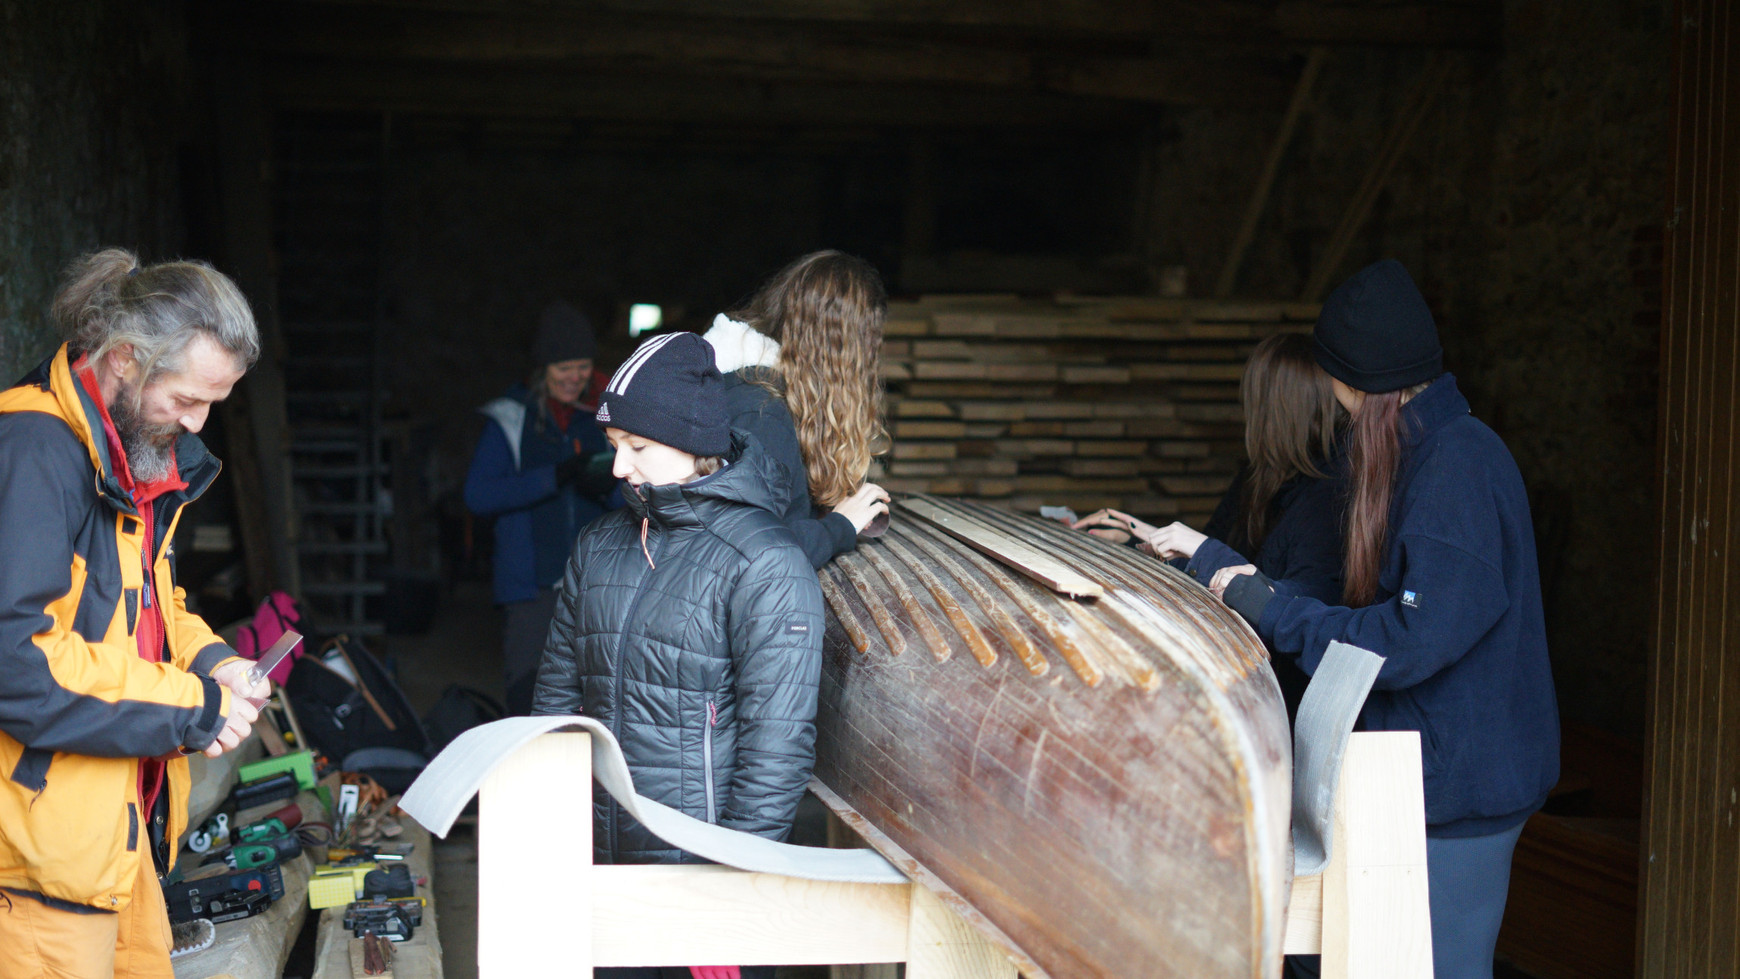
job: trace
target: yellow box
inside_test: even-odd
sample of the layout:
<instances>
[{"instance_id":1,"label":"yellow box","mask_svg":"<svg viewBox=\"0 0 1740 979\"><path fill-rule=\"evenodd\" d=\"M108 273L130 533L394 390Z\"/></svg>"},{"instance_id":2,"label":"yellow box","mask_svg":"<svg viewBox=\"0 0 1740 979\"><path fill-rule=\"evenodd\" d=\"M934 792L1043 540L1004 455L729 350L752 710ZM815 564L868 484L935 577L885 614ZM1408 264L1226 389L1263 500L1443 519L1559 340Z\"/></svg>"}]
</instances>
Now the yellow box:
<instances>
[{"instance_id":1,"label":"yellow box","mask_svg":"<svg viewBox=\"0 0 1740 979\"><path fill-rule=\"evenodd\" d=\"M329 874L310 878L308 886L309 907L316 910L347 905L356 899L356 889L351 876L347 874Z\"/></svg>"},{"instance_id":2,"label":"yellow box","mask_svg":"<svg viewBox=\"0 0 1740 979\"><path fill-rule=\"evenodd\" d=\"M348 904L359 898L362 892L364 878L367 873L377 868L378 864L372 862L340 867L324 864L316 867L309 883L308 890L311 909L320 909Z\"/></svg>"}]
</instances>

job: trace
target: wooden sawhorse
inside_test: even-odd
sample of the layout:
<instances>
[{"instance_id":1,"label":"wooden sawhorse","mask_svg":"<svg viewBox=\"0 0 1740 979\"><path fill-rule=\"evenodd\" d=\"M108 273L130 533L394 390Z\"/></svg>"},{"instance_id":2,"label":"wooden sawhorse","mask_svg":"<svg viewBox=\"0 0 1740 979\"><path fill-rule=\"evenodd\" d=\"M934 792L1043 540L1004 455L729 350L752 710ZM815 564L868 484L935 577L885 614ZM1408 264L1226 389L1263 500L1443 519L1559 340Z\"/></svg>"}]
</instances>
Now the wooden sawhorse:
<instances>
[{"instance_id":1,"label":"wooden sawhorse","mask_svg":"<svg viewBox=\"0 0 1740 979\"><path fill-rule=\"evenodd\" d=\"M593 967L701 964L839 964L905 962L909 979L1014 979L1017 970L1001 952L928 890L918 885L829 883L708 865L594 866L592 853L590 735L565 732L544 735L505 758L486 779L480 792L478 957L483 979L545 975L590 976ZM1332 862L1323 876L1295 879L1285 929L1285 952L1323 954L1323 976L1333 979L1431 979L1431 960L1419 736L1413 732L1356 733L1350 738L1336 798ZM564 838L553 844L551 813L565 814Z\"/></svg>"}]
</instances>

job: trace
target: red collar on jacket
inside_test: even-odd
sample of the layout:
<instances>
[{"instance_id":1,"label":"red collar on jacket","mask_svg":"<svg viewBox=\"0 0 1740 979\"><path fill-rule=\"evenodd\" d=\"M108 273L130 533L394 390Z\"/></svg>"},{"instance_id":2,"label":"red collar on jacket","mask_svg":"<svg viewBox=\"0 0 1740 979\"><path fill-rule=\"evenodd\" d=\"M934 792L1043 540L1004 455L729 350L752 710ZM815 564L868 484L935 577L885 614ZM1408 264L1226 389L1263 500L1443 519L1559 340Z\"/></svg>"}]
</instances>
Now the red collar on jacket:
<instances>
[{"instance_id":1,"label":"red collar on jacket","mask_svg":"<svg viewBox=\"0 0 1740 979\"><path fill-rule=\"evenodd\" d=\"M99 410L103 423L104 433L116 470L114 474L124 489L130 494L135 506L142 506L171 491L185 490L190 485L180 478L177 464L172 448L168 473L160 479L145 483L137 483L132 476L123 445L103 397L93 369L88 365L88 355L83 355L70 367Z\"/></svg>"}]
</instances>

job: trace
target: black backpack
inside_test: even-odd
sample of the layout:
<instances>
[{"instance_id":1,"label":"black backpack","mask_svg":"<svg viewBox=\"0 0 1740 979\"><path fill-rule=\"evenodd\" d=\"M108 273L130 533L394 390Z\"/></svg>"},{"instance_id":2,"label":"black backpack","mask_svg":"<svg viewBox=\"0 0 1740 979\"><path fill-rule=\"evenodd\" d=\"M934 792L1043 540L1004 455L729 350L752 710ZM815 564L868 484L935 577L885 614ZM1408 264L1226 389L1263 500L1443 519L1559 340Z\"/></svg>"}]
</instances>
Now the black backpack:
<instances>
[{"instance_id":1,"label":"black backpack","mask_svg":"<svg viewBox=\"0 0 1740 979\"><path fill-rule=\"evenodd\" d=\"M453 683L445 689L440 697L424 717L424 726L431 740L431 751L437 754L464 731L502 718L505 712L502 705L480 690Z\"/></svg>"},{"instance_id":2,"label":"black backpack","mask_svg":"<svg viewBox=\"0 0 1740 979\"><path fill-rule=\"evenodd\" d=\"M298 660L283 687L310 747L337 762L363 748L396 748L429 758L430 741L420 721L385 667L358 641L342 634L324 644L319 655L307 655ZM355 674L355 683L345 673ZM325 661L330 655L333 665Z\"/></svg>"}]
</instances>

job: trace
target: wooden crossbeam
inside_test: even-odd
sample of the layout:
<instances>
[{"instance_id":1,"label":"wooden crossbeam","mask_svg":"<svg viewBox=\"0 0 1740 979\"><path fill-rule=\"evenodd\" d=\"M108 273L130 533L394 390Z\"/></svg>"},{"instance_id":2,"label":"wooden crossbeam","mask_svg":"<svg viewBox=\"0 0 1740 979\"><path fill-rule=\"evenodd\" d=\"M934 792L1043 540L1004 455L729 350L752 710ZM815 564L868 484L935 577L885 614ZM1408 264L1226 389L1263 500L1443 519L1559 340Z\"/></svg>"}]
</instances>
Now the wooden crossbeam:
<instances>
[{"instance_id":1,"label":"wooden crossbeam","mask_svg":"<svg viewBox=\"0 0 1740 979\"><path fill-rule=\"evenodd\" d=\"M1209 58L1185 54L1159 57L1065 47L983 43L805 26L748 26L739 21L648 20L542 13L399 12L349 8L326 9L299 3L269 5L258 29L265 53L276 57L351 64L396 63L402 70L421 65L543 66L573 71L741 77L763 81L892 84L915 83L979 86L1145 102L1232 107L1278 106L1287 95L1283 61L1263 56Z\"/></svg>"},{"instance_id":2,"label":"wooden crossbeam","mask_svg":"<svg viewBox=\"0 0 1740 979\"><path fill-rule=\"evenodd\" d=\"M1349 4L1341 0L1289 0L1277 3L1254 0L1072 0L1043 3L1013 3L1008 0L768 0L548 0L537 7L546 10L652 18L667 22L712 19L768 24L810 23L882 28L945 30L982 35L1034 35L1055 40L1075 38L1166 38L1182 43L1208 41L1286 47L1316 44L1488 47L1499 42L1502 10L1499 0L1453 0ZM501 12L500 0L319 0L304 5L316 11L347 7L410 10L421 16L440 11Z\"/></svg>"},{"instance_id":3,"label":"wooden crossbeam","mask_svg":"<svg viewBox=\"0 0 1740 979\"><path fill-rule=\"evenodd\" d=\"M545 67L454 65L398 65L369 62L328 62L312 59L275 59L268 65L268 93L278 108L319 111L387 111L417 115L490 117L494 119L569 119L724 126L732 124L925 127L956 128L968 125L1038 127L1077 130L1134 124L1147 109L1141 104L1008 88L814 82L749 74L706 78L651 70L606 72Z\"/></svg>"}]
</instances>

